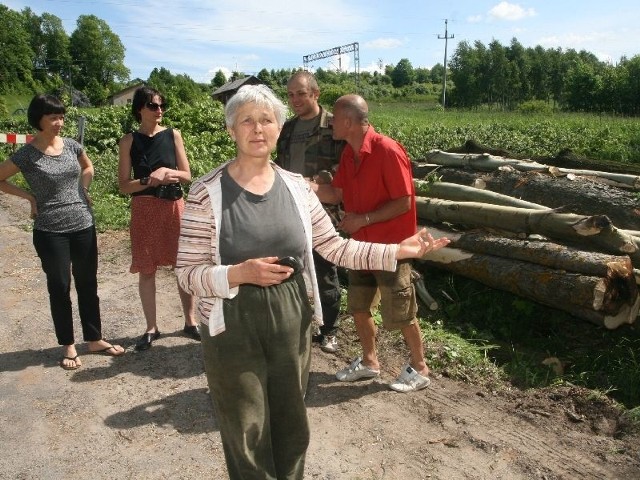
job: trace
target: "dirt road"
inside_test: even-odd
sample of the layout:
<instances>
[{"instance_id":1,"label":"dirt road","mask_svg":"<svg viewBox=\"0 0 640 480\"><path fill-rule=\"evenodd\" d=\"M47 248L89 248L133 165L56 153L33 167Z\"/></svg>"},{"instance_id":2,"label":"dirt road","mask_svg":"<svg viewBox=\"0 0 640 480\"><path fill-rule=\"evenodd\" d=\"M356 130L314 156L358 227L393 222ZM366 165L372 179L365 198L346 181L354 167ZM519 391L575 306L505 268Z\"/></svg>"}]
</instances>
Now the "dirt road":
<instances>
[{"instance_id":1,"label":"dirt road","mask_svg":"<svg viewBox=\"0 0 640 480\"><path fill-rule=\"evenodd\" d=\"M31 243L26 205L0 193L0 421L0 479L226 479L219 433L209 399L201 359L200 344L180 335L183 322L172 272L163 271L159 278L159 325L163 335L148 352L135 353L131 347L144 326L137 293L136 277L128 273L128 235L121 232L100 235L100 293L105 337L128 348L124 358L88 355L84 343L78 348L84 365L72 373L59 368L60 351L54 336L44 278ZM640 479L640 450L638 438L627 433L617 410L605 399L587 401L583 391L570 387L527 394L515 391L494 393L434 375L431 388L410 395L389 391L385 383L395 376L402 359L389 359L381 381L345 384L335 381L333 374L349 360L324 353L314 346L311 380L307 396L312 438L307 458L306 478L322 480L369 479Z\"/></svg>"}]
</instances>

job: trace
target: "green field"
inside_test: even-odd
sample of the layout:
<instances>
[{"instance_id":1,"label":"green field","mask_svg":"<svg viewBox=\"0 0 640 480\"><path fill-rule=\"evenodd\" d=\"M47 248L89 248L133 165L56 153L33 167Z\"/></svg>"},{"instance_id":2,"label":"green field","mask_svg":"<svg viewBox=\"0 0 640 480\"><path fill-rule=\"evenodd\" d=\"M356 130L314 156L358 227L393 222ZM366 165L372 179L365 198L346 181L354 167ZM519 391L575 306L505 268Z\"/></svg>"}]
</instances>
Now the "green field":
<instances>
[{"instance_id":1,"label":"green field","mask_svg":"<svg viewBox=\"0 0 640 480\"><path fill-rule=\"evenodd\" d=\"M629 164L640 164L640 119L587 114L554 113L548 115L482 111L474 112L451 110L441 111L413 104L395 104L382 103L369 106L372 125L404 144L413 160L423 158L428 151L435 148L443 150L461 146L467 140L472 139L483 145L506 150L518 155L547 157L556 156L562 149L570 149L577 155L597 160L613 161Z\"/></svg>"}]
</instances>

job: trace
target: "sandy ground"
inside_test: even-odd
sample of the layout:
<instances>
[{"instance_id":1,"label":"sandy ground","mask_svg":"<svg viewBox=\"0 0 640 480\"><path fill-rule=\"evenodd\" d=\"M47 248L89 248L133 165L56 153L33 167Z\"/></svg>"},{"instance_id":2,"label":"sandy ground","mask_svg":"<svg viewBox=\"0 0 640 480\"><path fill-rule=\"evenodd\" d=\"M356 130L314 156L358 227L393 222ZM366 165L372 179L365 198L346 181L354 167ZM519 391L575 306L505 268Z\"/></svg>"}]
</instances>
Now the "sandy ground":
<instances>
[{"instance_id":1,"label":"sandy ground","mask_svg":"<svg viewBox=\"0 0 640 480\"><path fill-rule=\"evenodd\" d=\"M162 270L158 280L159 325L163 335L148 352L134 353L132 344L144 329L135 276L128 273L128 237L125 231L100 235L100 293L105 337L128 348L122 359L88 354L85 343L77 347L84 365L76 371L65 371L58 366L61 353L54 336L44 278L32 245L26 204L0 193L0 422L0 479L225 479L226 475L217 423L211 407L201 357L200 344L181 335L183 323L173 273ZM533 392L492 392L434 374L431 388L410 395L391 392L386 385L397 373L403 358L388 359L381 380L346 384L335 381L334 372L348 363L347 357L325 354L314 345L312 369L307 399L312 434L305 479L640 479L640 449L637 436L629 433L619 411L606 399L589 399L581 389L567 387Z\"/></svg>"}]
</instances>

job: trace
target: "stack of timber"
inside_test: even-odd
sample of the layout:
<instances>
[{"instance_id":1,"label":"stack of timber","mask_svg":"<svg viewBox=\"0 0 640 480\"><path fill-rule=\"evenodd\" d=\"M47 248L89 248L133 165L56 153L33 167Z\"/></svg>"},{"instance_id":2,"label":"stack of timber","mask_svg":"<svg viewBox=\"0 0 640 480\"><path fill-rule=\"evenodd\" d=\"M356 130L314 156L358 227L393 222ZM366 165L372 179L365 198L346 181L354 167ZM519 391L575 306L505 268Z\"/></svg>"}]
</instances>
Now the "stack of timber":
<instances>
[{"instance_id":1,"label":"stack of timber","mask_svg":"<svg viewBox=\"0 0 640 480\"><path fill-rule=\"evenodd\" d=\"M486 154L461 154L433 150L422 163L414 163L414 180L417 195L418 223L427 227L435 237L446 236L452 241L448 247L424 256L423 262L567 312L574 316L612 329L636 321L640 307L637 280L640 276L640 176L630 174L549 166L538 162Z\"/></svg>"}]
</instances>

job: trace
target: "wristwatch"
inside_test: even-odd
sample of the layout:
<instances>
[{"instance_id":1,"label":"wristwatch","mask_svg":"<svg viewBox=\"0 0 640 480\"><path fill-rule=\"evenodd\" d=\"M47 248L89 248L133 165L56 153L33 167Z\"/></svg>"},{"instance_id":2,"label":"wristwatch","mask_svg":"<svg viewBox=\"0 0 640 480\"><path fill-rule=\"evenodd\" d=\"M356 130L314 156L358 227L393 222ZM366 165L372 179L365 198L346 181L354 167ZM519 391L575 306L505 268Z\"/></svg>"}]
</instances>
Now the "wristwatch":
<instances>
[{"instance_id":1,"label":"wristwatch","mask_svg":"<svg viewBox=\"0 0 640 480\"><path fill-rule=\"evenodd\" d=\"M140 185L148 185L149 181L149 176L140 178Z\"/></svg>"}]
</instances>

